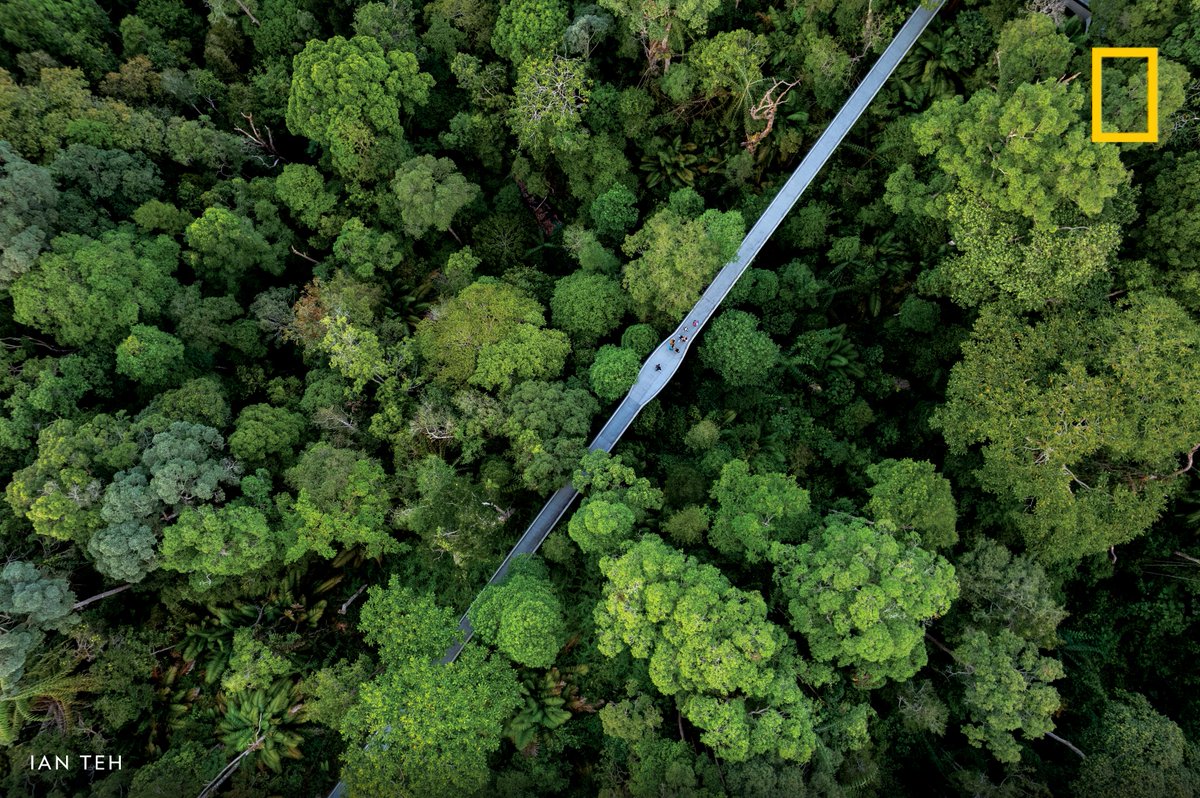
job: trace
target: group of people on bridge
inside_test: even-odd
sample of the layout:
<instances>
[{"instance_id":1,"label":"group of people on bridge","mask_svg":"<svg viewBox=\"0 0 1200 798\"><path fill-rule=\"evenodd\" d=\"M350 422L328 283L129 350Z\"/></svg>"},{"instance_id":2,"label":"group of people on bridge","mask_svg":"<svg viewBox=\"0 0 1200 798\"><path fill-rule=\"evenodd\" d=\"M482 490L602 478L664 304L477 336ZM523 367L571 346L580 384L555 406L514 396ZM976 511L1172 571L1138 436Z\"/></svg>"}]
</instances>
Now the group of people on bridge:
<instances>
[{"instance_id":1,"label":"group of people on bridge","mask_svg":"<svg viewBox=\"0 0 1200 798\"><path fill-rule=\"evenodd\" d=\"M681 355L689 339L689 335L685 334L690 332L694 335L698 328L699 324L698 320L692 320L690 326L686 322L676 335L668 340L667 347L669 351ZM656 363L655 368L656 371L661 371L661 364Z\"/></svg>"}]
</instances>

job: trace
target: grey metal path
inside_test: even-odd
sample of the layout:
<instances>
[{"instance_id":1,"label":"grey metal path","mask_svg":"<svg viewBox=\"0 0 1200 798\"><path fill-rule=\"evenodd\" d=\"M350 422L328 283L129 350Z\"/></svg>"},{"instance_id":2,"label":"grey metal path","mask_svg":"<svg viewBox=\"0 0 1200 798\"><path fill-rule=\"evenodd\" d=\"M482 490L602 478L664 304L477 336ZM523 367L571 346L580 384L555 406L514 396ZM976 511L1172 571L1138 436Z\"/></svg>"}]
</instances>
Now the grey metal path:
<instances>
[{"instance_id":1,"label":"grey metal path","mask_svg":"<svg viewBox=\"0 0 1200 798\"><path fill-rule=\"evenodd\" d=\"M941 8L944 0L935 4L918 6L809 151L743 240L733 260L722 268L675 332L652 352L641 368L637 380L589 446L590 450L602 449L610 452L643 408L659 394L678 370L695 337L718 309L720 304L858 120L892 73ZM502 581L514 557L523 554L533 554L568 511L579 494L569 483L553 494L489 580L489 586ZM448 650L441 662L452 663L473 635L468 611L460 619L461 640ZM341 798L346 786L340 781L328 798ZM672 339L677 343L674 350L668 345ZM680 335L688 337L685 343L679 341Z\"/></svg>"}]
</instances>

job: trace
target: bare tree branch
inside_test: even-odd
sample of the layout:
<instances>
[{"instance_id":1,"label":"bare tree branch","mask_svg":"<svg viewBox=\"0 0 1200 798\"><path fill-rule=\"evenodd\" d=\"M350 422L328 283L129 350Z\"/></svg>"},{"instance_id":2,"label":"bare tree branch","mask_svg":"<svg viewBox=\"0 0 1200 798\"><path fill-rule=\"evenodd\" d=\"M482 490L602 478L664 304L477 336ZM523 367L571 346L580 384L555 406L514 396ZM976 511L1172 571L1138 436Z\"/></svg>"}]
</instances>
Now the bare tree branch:
<instances>
[{"instance_id":1,"label":"bare tree branch","mask_svg":"<svg viewBox=\"0 0 1200 798\"><path fill-rule=\"evenodd\" d=\"M128 584L100 593L78 602L72 606L72 611L77 611L94 602L122 592L134 586L133 584Z\"/></svg>"}]
</instances>

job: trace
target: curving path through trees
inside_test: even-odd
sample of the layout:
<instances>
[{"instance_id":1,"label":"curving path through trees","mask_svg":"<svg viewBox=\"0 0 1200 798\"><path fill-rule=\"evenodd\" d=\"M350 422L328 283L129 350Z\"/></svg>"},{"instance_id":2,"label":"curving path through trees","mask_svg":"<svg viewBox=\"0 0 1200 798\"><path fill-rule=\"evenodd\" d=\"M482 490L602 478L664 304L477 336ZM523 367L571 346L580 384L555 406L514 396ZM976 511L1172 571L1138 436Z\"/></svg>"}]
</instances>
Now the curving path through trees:
<instances>
[{"instance_id":1,"label":"curving path through trees","mask_svg":"<svg viewBox=\"0 0 1200 798\"><path fill-rule=\"evenodd\" d=\"M744 238L733 260L721 269L675 332L652 352L643 365L634 384L589 446L590 450L602 449L610 452L642 409L662 391L678 370L695 337L717 311L721 303L843 140L860 118L883 85L937 14L945 0L920 5L911 15ZM579 493L568 484L553 494L489 580L489 586L503 580L514 557L534 553L571 507ZM473 635L468 611L460 619L461 640L448 649L441 662L453 662ZM687 342L673 351L668 345L671 338L678 339L679 330L688 336ZM346 786L340 781L328 798L341 798Z\"/></svg>"}]
</instances>

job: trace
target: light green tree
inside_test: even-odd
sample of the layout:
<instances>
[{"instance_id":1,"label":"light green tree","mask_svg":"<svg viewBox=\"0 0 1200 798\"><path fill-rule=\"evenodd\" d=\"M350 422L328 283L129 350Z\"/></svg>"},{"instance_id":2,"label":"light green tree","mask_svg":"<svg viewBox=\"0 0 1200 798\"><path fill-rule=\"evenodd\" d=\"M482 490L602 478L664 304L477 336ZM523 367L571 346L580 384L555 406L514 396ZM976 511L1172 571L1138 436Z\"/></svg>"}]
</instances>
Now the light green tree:
<instances>
[{"instance_id":1,"label":"light green tree","mask_svg":"<svg viewBox=\"0 0 1200 798\"><path fill-rule=\"evenodd\" d=\"M305 164L286 164L275 180L276 196L292 213L301 223L310 228L317 228L324 216L334 210L338 202L338 194L327 186L323 176L315 167Z\"/></svg>"},{"instance_id":2,"label":"light green tree","mask_svg":"<svg viewBox=\"0 0 1200 798\"><path fill-rule=\"evenodd\" d=\"M104 525L101 509L105 481L121 470L133 467L137 463L139 446L132 436L128 420L122 417L98 414L86 420L55 419L38 432L36 456L30 465L15 472L6 488L6 498L15 515L28 521L36 534L59 540L71 540L83 545L91 534Z\"/></svg>"},{"instance_id":3,"label":"light green tree","mask_svg":"<svg viewBox=\"0 0 1200 798\"><path fill-rule=\"evenodd\" d=\"M585 498L578 509L573 513L568 524L568 533L584 553L610 554L619 548L620 544L632 537L635 521L635 514L626 504L601 499Z\"/></svg>"},{"instance_id":4,"label":"light green tree","mask_svg":"<svg viewBox=\"0 0 1200 798\"><path fill-rule=\"evenodd\" d=\"M589 370L589 379L593 391L602 401L611 402L622 397L635 383L642 364L636 352L626 348L606 345L598 350L594 361Z\"/></svg>"},{"instance_id":5,"label":"light green tree","mask_svg":"<svg viewBox=\"0 0 1200 798\"><path fill-rule=\"evenodd\" d=\"M788 602L788 613L794 629L804 636L814 659L854 669L854 682L861 688L875 688L890 680L904 682L926 665L925 624L948 611L959 590L954 567L941 556L899 541L887 531L856 518L843 520L828 520L814 542L795 546L777 544L772 550L776 581Z\"/></svg>"},{"instance_id":6,"label":"light green tree","mask_svg":"<svg viewBox=\"0 0 1200 798\"><path fill-rule=\"evenodd\" d=\"M677 323L692 306L704 288L720 268L733 257L744 233L744 223L740 213L709 210L695 218L687 218L667 207L649 218L640 230L626 238L622 250L633 259L624 268L624 282L635 311L642 320L671 324Z\"/></svg>"},{"instance_id":7,"label":"light green tree","mask_svg":"<svg viewBox=\"0 0 1200 798\"><path fill-rule=\"evenodd\" d=\"M385 672L360 688L359 700L346 715L340 728L347 744L343 773L350 795L395 795L404 798L425 798L462 791L470 793L483 789L493 777L488 760L501 746L504 724L522 702L516 676L509 664L489 656L483 647L468 647L455 662L444 665L437 662L458 633L455 613L436 605L428 596L414 594L393 577L387 589L372 586L359 623L368 642L378 646Z\"/></svg>"},{"instance_id":8,"label":"light green tree","mask_svg":"<svg viewBox=\"0 0 1200 798\"><path fill-rule=\"evenodd\" d=\"M201 279L216 289L234 293L247 274L256 267L272 272L278 268L277 255L266 239L249 218L220 207L210 207L186 228L185 237L189 250L186 254L188 261Z\"/></svg>"},{"instance_id":9,"label":"light green tree","mask_svg":"<svg viewBox=\"0 0 1200 798\"><path fill-rule=\"evenodd\" d=\"M403 133L400 120L401 113L410 114L426 103L435 80L420 70L415 54L399 50L386 51L375 38L359 35L348 40L338 35L326 41L311 40L294 60L292 81L287 107L287 125L292 132L316 141L329 149L335 168L345 177L360 180L371 179L392 164Z\"/></svg>"},{"instance_id":10,"label":"light green tree","mask_svg":"<svg viewBox=\"0 0 1200 798\"><path fill-rule=\"evenodd\" d=\"M812 703L798 685L791 665L790 642L782 630L766 619L766 605L759 593L739 591L712 565L704 565L665 544L657 535L647 535L619 557L604 557L599 565L606 578L603 596L594 613L601 653L614 657L627 649L633 658L646 660L651 681L661 693L675 696L683 714L704 731L700 739L729 761L742 761L753 755L770 753L785 759L807 761L815 747Z\"/></svg>"},{"instance_id":11,"label":"light green tree","mask_svg":"<svg viewBox=\"0 0 1200 798\"><path fill-rule=\"evenodd\" d=\"M263 571L278 563L283 546L283 534L271 527L266 517L257 508L233 505L217 508L206 506L184 508L175 522L164 529L161 550L161 566L165 569L188 574L191 587L200 593L217 586L227 578Z\"/></svg>"},{"instance_id":12,"label":"light green tree","mask_svg":"<svg viewBox=\"0 0 1200 798\"><path fill-rule=\"evenodd\" d=\"M333 246L333 255L336 260L347 267L359 278L370 279L377 271L390 272L398 266L404 257L397 237L391 233L381 232L369 227L359 217L352 217L344 223Z\"/></svg>"},{"instance_id":13,"label":"light green tree","mask_svg":"<svg viewBox=\"0 0 1200 798\"><path fill-rule=\"evenodd\" d=\"M513 560L503 582L485 587L470 609L471 622L476 632L484 642L494 645L514 662L529 668L548 668L553 665L559 651L566 642L567 631L562 604L549 580L544 564L529 557L521 557Z\"/></svg>"},{"instance_id":14,"label":"light green tree","mask_svg":"<svg viewBox=\"0 0 1200 798\"><path fill-rule=\"evenodd\" d=\"M321 441L309 447L295 466L285 472L285 480L297 493L295 501L284 501L285 520L292 538L284 555L285 562L294 562L311 551L328 560L336 556L335 542L344 550L361 545L368 557L401 550L400 544L389 534L388 514L391 508L391 495L387 475L378 461L351 449L341 449Z\"/></svg>"},{"instance_id":15,"label":"light green tree","mask_svg":"<svg viewBox=\"0 0 1200 798\"><path fill-rule=\"evenodd\" d=\"M694 73L699 93L707 99L722 99L728 102L731 108L740 111L752 107L762 90L758 85L763 81L762 68L770 52L766 37L744 30L723 31L698 43L688 54L686 62ZM740 113L736 122L741 122Z\"/></svg>"},{"instance_id":16,"label":"light green tree","mask_svg":"<svg viewBox=\"0 0 1200 798\"><path fill-rule=\"evenodd\" d=\"M178 263L179 246L166 236L139 238L129 226L102 234L98 240L78 235L64 235L53 240L51 250L39 257L33 267L15 280L10 288L14 321L53 335L64 346L115 346L136 322L153 320L163 311L176 284L171 275Z\"/></svg>"},{"instance_id":17,"label":"light green tree","mask_svg":"<svg viewBox=\"0 0 1200 798\"><path fill-rule=\"evenodd\" d=\"M1096 315L1084 310L1063 310L1032 326L1001 310L985 308L963 350L963 358L951 371L946 404L935 412L934 421L956 453L980 444L984 459L977 475L983 488L997 496L1006 519L1023 536L1029 549L1045 560L1070 561L1137 538L1159 515L1169 494L1178 487L1179 466L1200 439L1200 382L1186 365L1200 349L1200 326L1174 301L1151 294L1135 294Z\"/></svg>"},{"instance_id":18,"label":"light green tree","mask_svg":"<svg viewBox=\"0 0 1200 798\"><path fill-rule=\"evenodd\" d=\"M1104 277L1119 241L1119 228L1112 220L1111 201L1130 180L1115 146L1093 144L1081 114L1083 94L1079 84L1046 83L1018 85L1010 95L986 90L974 93L965 104L961 98L938 101L913 124L912 132L921 154L931 155L939 171L926 186L916 181L912 165L904 165L888 179L887 200L895 211L907 209L947 222L959 255L945 261L935 272L935 282L960 304L975 305L1000 295L1031 308L1071 298L1088 284Z\"/></svg>"},{"instance_id":19,"label":"light green tree","mask_svg":"<svg viewBox=\"0 0 1200 798\"><path fill-rule=\"evenodd\" d=\"M568 24L567 9L562 0L509 0L501 4L491 40L492 46L499 55L519 66L529 57L552 53L559 42Z\"/></svg>"},{"instance_id":20,"label":"light green tree","mask_svg":"<svg viewBox=\"0 0 1200 798\"><path fill-rule=\"evenodd\" d=\"M133 326L128 337L116 347L116 371L146 386L159 387L177 382L182 375L184 356L184 345L178 338L153 326L139 324Z\"/></svg>"},{"instance_id":21,"label":"light green tree","mask_svg":"<svg viewBox=\"0 0 1200 798\"><path fill-rule=\"evenodd\" d=\"M1075 52L1075 47L1067 36L1059 32L1054 22L1047 14L1030 13L1006 23L1001 32L996 58L999 69L999 84L1002 91L1012 91L1022 84L1033 84L1043 81L1056 81L1066 75L1070 60Z\"/></svg>"},{"instance_id":22,"label":"light green tree","mask_svg":"<svg viewBox=\"0 0 1200 798\"><path fill-rule=\"evenodd\" d=\"M660 510L664 504L663 492L652 484L647 478L638 476L634 468L626 464L621 456L612 456L600 448L585 454L579 462L579 466L572 476L572 484L578 490L593 499L622 503L633 510L638 521L644 520L648 510Z\"/></svg>"},{"instance_id":23,"label":"light green tree","mask_svg":"<svg viewBox=\"0 0 1200 798\"><path fill-rule=\"evenodd\" d=\"M229 663L221 681L222 689L228 694L245 693L270 687L279 678L291 675L296 669L287 658L256 637L255 629L241 628L234 632Z\"/></svg>"},{"instance_id":24,"label":"light green tree","mask_svg":"<svg viewBox=\"0 0 1200 798\"><path fill-rule=\"evenodd\" d=\"M619 283L610 276L579 270L558 280L550 302L551 318L555 327L566 332L577 346L589 347L618 327L627 309L628 300Z\"/></svg>"},{"instance_id":25,"label":"light green tree","mask_svg":"<svg viewBox=\"0 0 1200 798\"><path fill-rule=\"evenodd\" d=\"M742 310L725 310L714 321L701 341L699 355L702 362L717 373L731 388L740 388L762 385L779 358L780 350L767 333L758 329L759 321L756 317Z\"/></svg>"},{"instance_id":26,"label":"light green tree","mask_svg":"<svg viewBox=\"0 0 1200 798\"><path fill-rule=\"evenodd\" d=\"M550 379L560 374L570 349L570 344L564 332L521 323L509 335L485 347L479 352L476 370L469 382L485 389L506 392L515 385L526 380Z\"/></svg>"},{"instance_id":27,"label":"light green tree","mask_svg":"<svg viewBox=\"0 0 1200 798\"><path fill-rule=\"evenodd\" d=\"M1025 739L1038 739L1056 728L1052 719L1060 706L1059 694L1049 683L1063 677L1063 665L1055 659L1040 656L1036 647L1005 629L996 634L975 630L968 631L953 652L958 668L955 673L965 684L964 700L971 722L963 725L963 731L972 746L987 748L1000 762L1015 763L1021 759L1020 746L1014 734L1019 731Z\"/></svg>"},{"instance_id":28,"label":"light green tree","mask_svg":"<svg viewBox=\"0 0 1200 798\"><path fill-rule=\"evenodd\" d=\"M506 390L522 379L552 378L560 373L570 347L564 333L546 329L543 308L538 302L511 285L492 281L478 281L469 286L444 305L436 316L424 320L418 325L415 338L418 352L425 358L436 381L453 386L461 386L469 383L486 388Z\"/></svg>"}]
</instances>

